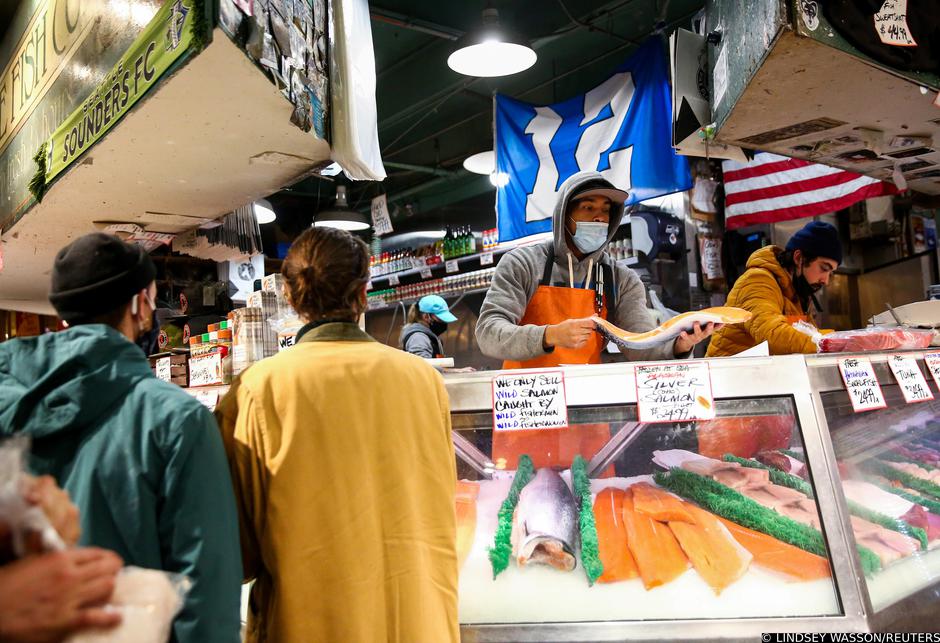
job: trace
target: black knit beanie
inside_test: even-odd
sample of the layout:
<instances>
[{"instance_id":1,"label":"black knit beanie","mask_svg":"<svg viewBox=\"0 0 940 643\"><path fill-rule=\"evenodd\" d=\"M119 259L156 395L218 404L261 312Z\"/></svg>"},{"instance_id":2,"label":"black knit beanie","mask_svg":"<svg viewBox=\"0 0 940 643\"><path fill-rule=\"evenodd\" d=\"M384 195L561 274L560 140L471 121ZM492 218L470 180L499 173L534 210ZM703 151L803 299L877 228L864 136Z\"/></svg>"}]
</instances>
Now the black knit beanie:
<instances>
[{"instance_id":1,"label":"black knit beanie","mask_svg":"<svg viewBox=\"0 0 940 643\"><path fill-rule=\"evenodd\" d=\"M106 314L129 302L134 295L149 285L156 278L156 269L148 253L138 246L126 243L115 236L103 233L92 233L78 239L60 250L56 257L52 274L52 284L49 299L61 318L72 325L102 314Z\"/></svg>"},{"instance_id":2,"label":"black knit beanie","mask_svg":"<svg viewBox=\"0 0 940 643\"><path fill-rule=\"evenodd\" d=\"M791 237L786 246L786 250L793 251L799 249L804 253L816 257L822 257L832 259L838 264L842 263L843 253L837 229L829 223L813 221L806 225Z\"/></svg>"}]
</instances>

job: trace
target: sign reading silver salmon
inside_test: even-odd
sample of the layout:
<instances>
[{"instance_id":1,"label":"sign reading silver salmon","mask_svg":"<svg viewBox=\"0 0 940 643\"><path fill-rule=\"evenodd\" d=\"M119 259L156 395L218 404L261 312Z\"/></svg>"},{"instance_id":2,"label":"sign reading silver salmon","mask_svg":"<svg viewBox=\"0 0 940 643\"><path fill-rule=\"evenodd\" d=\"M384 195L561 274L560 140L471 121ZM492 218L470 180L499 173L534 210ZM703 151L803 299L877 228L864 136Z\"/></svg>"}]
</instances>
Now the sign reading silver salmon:
<instances>
[{"instance_id":1,"label":"sign reading silver salmon","mask_svg":"<svg viewBox=\"0 0 940 643\"><path fill-rule=\"evenodd\" d=\"M714 419L715 413L709 366L707 362L680 362L661 364L635 366L638 408L638 415L641 422L675 422Z\"/></svg>"},{"instance_id":2,"label":"sign reading silver salmon","mask_svg":"<svg viewBox=\"0 0 940 643\"><path fill-rule=\"evenodd\" d=\"M541 429L567 428L568 424L564 376L561 371L543 371L520 374L508 374L495 377L492 381L492 395L494 431L509 431Z\"/></svg>"}]
</instances>

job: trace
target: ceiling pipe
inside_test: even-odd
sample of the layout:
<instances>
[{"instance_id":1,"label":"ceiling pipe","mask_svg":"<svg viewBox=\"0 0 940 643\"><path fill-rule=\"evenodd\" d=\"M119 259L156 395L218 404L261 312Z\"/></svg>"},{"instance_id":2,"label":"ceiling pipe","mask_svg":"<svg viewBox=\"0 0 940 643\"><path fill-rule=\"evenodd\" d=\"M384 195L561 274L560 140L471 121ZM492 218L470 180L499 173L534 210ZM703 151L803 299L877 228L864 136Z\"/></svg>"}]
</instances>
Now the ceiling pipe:
<instances>
[{"instance_id":1,"label":"ceiling pipe","mask_svg":"<svg viewBox=\"0 0 940 643\"><path fill-rule=\"evenodd\" d=\"M384 162L385 168L397 169L434 175L440 177L455 177L460 175L455 171L421 165L393 162Z\"/></svg>"},{"instance_id":2,"label":"ceiling pipe","mask_svg":"<svg viewBox=\"0 0 940 643\"><path fill-rule=\"evenodd\" d=\"M370 17L375 20L402 28L411 30L448 40L454 41L461 37L465 32L444 25L410 17L411 16L379 7L373 6L370 9Z\"/></svg>"}]
</instances>

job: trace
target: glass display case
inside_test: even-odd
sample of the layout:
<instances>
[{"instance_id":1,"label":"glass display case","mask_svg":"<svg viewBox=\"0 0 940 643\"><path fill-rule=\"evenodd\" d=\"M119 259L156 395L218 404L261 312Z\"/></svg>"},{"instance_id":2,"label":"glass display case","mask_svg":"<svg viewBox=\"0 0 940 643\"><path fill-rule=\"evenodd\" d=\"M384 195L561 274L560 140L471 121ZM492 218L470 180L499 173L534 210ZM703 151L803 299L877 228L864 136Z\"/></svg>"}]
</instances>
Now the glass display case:
<instances>
[{"instance_id":1,"label":"glass display case","mask_svg":"<svg viewBox=\"0 0 940 643\"><path fill-rule=\"evenodd\" d=\"M863 599L873 627L879 629L896 629L912 623L924 625L919 631L937 630L937 609L940 598L940 494L940 395L919 351L899 354L914 360L933 398L919 403L907 403L887 362L896 354L869 355L887 405L886 409L855 414L841 378L836 357L816 356L806 359L818 414L823 417L828 428L838 477L856 546L870 550L877 556L880 564L878 570L860 574L863 584Z\"/></svg>"},{"instance_id":2,"label":"glass display case","mask_svg":"<svg viewBox=\"0 0 940 643\"><path fill-rule=\"evenodd\" d=\"M880 537L912 547L917 538L897 531L901 525L857 504L872 502L860 496L847 505L838 473L849 465L840 453L876 448L852 436L877 432L853 427L853 419L881 425L895 413L924 436L915 440L879 439L877 447L899 457L905 448L929 449L935 404L905 405L885 386L889 408L857 416L844 413L849 400L839 380L829 390L819 384L832 374L834 360L807 363L803 356L709 359L715 420L653 424L638 421L634 364L563 367L568 416L567 428L518 431L494 431L492 372L447 376L458 470L459 619L466 640L623 640L700 639L753 640L763 632L866 631L876 626L879 610L888 613L934 587L937 563L928 548L897 558L878 545ZM922 524L929 548L930 518L914 509L906 518ZM826 422L837 426L830 442ZM859 493L849 481L846 495ZM917 504L929 514L930 503Z\"/></svg>"}]
</instances>

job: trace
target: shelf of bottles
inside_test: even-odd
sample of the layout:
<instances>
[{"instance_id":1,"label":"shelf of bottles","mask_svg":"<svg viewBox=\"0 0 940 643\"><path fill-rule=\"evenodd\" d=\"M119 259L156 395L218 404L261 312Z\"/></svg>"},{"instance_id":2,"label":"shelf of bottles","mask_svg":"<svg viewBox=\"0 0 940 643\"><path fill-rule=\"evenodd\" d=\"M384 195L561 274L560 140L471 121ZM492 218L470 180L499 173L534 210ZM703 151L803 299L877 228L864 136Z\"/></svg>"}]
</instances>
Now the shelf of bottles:
<instances>
[{"instance_id":1,"label":"shelf of bottles","mask_svg":"<svg viewBox=\"0 0 940 643\"><path fill-rule=\"evenodd\" d=\"M484 231L479 239L467 227L455 228L448 227L443 238L433 243L416 248L409 247L370 256L370 275L373 283L383 278L389 278L393 275L405 276L405 273L418 272L425 268L443 265L447 262L464 257L472 256L482 252L492 252L497 244L497 233L495 229Z\"/></svg>"},{"instance_id":2,"label":"shelf of bottles","mask_svg":"<svg viewBox=\"0 0 940 643\"><path fill-rule=\"evenodd\" d=\"M492 282L493 274L496 268L487 268L459 274L455 274L405 285L371 291L367 294L368 312L373 312L394 307L400 303L407 305L414 303L426 295L437 295L443 297L452 297L486 291Z\"/></svg>"}]
</instances>

